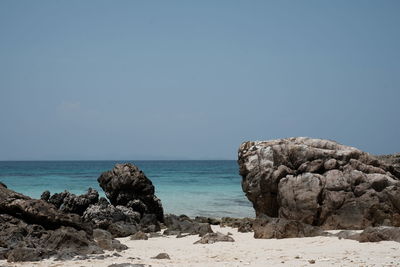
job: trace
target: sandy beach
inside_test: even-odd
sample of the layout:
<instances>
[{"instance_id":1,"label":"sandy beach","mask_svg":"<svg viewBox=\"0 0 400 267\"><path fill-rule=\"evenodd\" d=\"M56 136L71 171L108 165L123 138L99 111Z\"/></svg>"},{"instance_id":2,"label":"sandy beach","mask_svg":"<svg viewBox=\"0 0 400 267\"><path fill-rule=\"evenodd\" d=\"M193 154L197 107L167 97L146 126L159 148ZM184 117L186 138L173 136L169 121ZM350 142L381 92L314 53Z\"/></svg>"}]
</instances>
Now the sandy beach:
<instances>
[{"instance_id":1,"label":"sandy beach","mask_svg":"<svg viewBox=\"0 0 400 267\"><path fill-rule=\"evenodd\" d=\"M99 267L122 263L139 264L146 266L218 266L310 266L400 266L400 243L389 241L374 243L361 243L357 241L341 239L334 237L322 237L279 239L253 239L253 233L240 233L234 228L213 226L213 230L227 234L229 231L236 242L220 242L212 244L192 244L200 238L194 235L180 238L174 236L149 238L149 240L131 240L127 237L118 239L130 249L117 253L122 256L113 256L102 259L92 259L63 261L45 260L38 262L10 263L0 260L0 266L33 266L42 267L47 266L51 267L72 266L94 266ZM159 253L168 253L171 259L151 259ZM105 253L111 256L115 251Z\"/></svg>"}]
</instances>

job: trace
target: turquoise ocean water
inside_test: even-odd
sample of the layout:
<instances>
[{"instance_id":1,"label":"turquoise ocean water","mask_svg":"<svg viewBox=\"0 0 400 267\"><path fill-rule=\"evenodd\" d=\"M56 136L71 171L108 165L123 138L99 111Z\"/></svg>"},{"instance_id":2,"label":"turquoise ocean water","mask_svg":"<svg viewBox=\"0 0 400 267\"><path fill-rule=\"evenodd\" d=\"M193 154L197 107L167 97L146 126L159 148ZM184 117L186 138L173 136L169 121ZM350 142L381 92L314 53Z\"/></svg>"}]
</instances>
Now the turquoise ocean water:
<instances>
[{"instance_id":1,"label":"turquoise ocean water","mask_svg":"<svg viewBox=\"0 0 400 267\"><path fill-rule=\"evenodd\" d=\"M105 196L96 180L102 172L112 169L116 163L131 162L139 167L153 183L156 189L156 195L161 199L166 213L183 214L190 216L204 216L221 217L225 216L238 217L254 217L254 211L241 189L241 178L238 173L238 165L235 161L104 161L2 161L0 165L0 181L6 184L10 189L38 199L43 191L48 190L52 193L60 192L66 190L76 194L82 194L90 187L94 188L99 191L100 195Z\"/></svg>"}]
</instances>

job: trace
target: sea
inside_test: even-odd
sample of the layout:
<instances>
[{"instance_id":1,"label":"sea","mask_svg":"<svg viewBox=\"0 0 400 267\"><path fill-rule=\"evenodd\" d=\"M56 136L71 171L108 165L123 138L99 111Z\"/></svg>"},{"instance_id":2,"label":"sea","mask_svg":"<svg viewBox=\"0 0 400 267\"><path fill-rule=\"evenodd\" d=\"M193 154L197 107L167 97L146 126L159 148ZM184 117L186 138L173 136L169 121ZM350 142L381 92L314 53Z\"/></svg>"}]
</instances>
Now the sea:
<instances>
[{"instance_id":1,"label":"sea","mask_svg":"<svg viewBox=\"0 0 400 267\"><path fill-rule=\"evenodd\" d=\"M7 185L11 189L34 198L39 198L43 191L48 190L53 194L67 190L75 194L84 194L90 186L99 191L100 196L106 196L96 180L104 171L111 170L116 163L132 163L139 167L154 184L157 197L161 199L165 213L184 214L191 217L200 216L208 216L217 218L226 217L255 217L254 210L242 190L241 185L241 177L238 173L239 168L236 161L230 160L204 160L200 161L188 160L183 161L179 160L145 161L139 160L135 161L0 161L0 181Z\"/></svg>"}]
</instances>

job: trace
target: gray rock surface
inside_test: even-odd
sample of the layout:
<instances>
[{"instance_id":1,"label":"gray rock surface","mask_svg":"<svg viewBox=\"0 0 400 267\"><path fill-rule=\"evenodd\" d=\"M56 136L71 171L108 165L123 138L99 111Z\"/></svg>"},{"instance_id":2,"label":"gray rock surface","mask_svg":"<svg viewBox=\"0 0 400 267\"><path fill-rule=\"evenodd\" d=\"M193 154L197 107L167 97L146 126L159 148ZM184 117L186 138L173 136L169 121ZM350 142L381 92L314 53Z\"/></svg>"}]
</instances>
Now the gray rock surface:
<instances>
[{"instance_id":1,"label":"gray rock surface","mask_svg":"<svg viewBox=\"0 0 400 267\"><path fill-rule=\"evenodd\" d=\"M313 226L297 221L289 220L282 218L272 218L265 216L261 216L255 220L253 224L254 236L256 238L270 239L273 238L279 239L288 238L312 237L315 236L322 235L323 231L319 227Z\"/></svg>"},{"instance_id":2,"label":"gray rock surface","mask_svg":"<svg viewBox=\"0 0 400 267\"><path fill-rule=\"evenodd\" d=\"M327 140L300 137L267 141L245 142L239 147L238 160L242 177L242 187L247 197L253 204L257 216L265 215L299 221L311 225L320 226L325 229L363 229L369 226L389 225L400 226L400 173L396 171L396 166L382 161L367 153L352 147L346 146Z\"/></svg>"},{"instance_id":3,"label":"gray rock surface","mask_svg":"<svg viewBox=\"0 0 400 267\"><path fill-rule=\"evenodd\" d=\"M90 206L84 212L82 217L84 221L93 223L95 228L100 228L109 231L115 237L124 237L128 236L137 232L139 228L138 224L140 220L140 214L137 212L135 212L130 209L123 206L114 206L110 204L106 201L103 200L98 203Z\"/></svg>"}]
</instances>

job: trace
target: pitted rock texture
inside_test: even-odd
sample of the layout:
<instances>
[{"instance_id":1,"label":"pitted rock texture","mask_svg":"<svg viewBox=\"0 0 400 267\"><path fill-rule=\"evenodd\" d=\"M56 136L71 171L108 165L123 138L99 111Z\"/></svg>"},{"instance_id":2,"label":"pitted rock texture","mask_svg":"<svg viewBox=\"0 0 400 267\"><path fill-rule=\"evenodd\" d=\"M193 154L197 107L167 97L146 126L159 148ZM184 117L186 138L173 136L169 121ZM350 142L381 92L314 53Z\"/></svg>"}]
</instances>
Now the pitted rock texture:
<instances>
[{"instance_id":1,"label":"pitted rock texture","mask_svg":"<svg viewBox=\"0 0 400 267\"><path fill-rule=\"evenodd\" d=\"M102 173L98 180L101 187L105 192L112 205L116 206L120 205L130 208L134 211L139 212L142 216L145 214L155 214L161 223L163 220L163 209L160 201L154 194L155 191L152 183L138 167L128 163L124 164L116 164L113 170Z\"/></svg>"},{"instance_id":2,"label":"pitted rock texture","mask_svg":"<svg viewBox=\"0 0 400 267\"><path fill-rule=\"evenodd\" d=\"M363 229L369 226L387 225L400 226L400 175L392 164L386 163L367 153L353 147L345 146L328 140L300 137L267 141L245 142L239 147L238 160L242 177L242 188L248 198L253 204L257 216L264 215L294 220L328 229Z\"/></svg>"}]
</instances>

